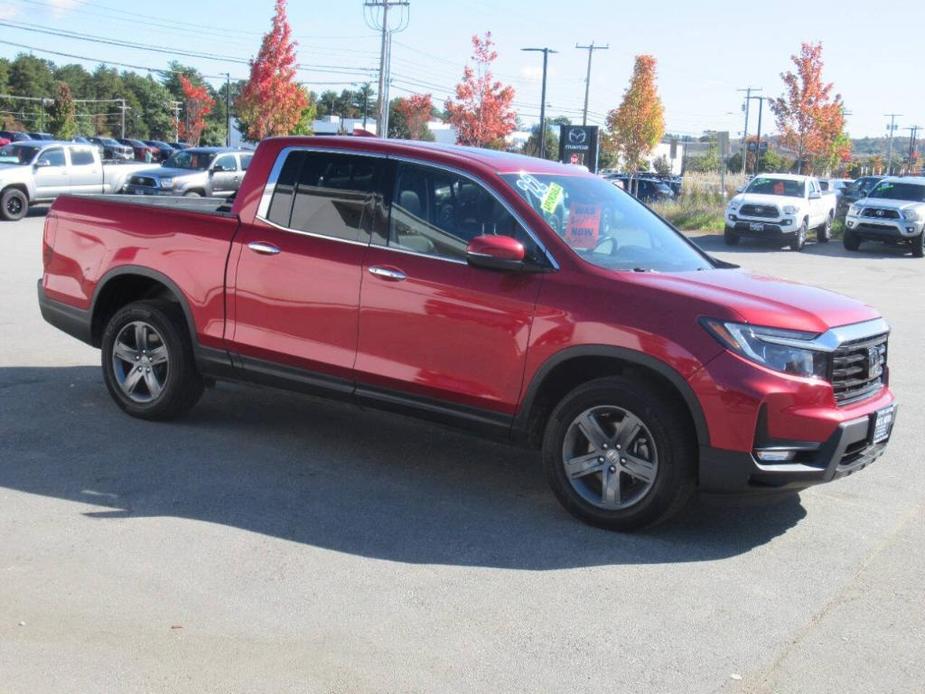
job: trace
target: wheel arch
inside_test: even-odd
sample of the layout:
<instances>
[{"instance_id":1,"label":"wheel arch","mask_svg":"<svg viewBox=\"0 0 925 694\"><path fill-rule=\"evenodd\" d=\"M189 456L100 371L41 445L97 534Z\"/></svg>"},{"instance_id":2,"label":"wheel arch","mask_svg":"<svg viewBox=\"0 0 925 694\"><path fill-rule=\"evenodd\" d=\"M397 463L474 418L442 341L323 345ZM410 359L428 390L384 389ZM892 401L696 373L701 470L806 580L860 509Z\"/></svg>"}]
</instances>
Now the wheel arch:
<instances>
[{"instance_id":1,"label":"wheel arch","mask_svg":"<svg viewBox=\"0 0 925 694\"><path fill-rule=\"evenodd\" d=\"M182 310L190 337L195 348L198 344L195 324L186 298L175 282L162 273L148 268L130 265L116 268L105 274L96 287L91 304L91 338L93 346L100 347L103 332L110 317L123 306L138 300L154 298L165 298L178 304Z\"/></svg>"},{"instance_id":2,"label":"wheel arch","mask_svg":"<svg viewBox=\"0 0 925 694\"><path fill-rule=\"evenodd\" d=\"M567 393L583 383L603 376L619 374L646 378L662 391L681 398L690 417L690 421L700 447L709 446L709 432L703 411L696 394L681 374L663 361L635 350L607 345L590 345L567 348L553 355L537 369L526 391L514 423L514 437L536 447L542 437L542 432L549 415L557 402Z\"/></svg>"}]
</instances>

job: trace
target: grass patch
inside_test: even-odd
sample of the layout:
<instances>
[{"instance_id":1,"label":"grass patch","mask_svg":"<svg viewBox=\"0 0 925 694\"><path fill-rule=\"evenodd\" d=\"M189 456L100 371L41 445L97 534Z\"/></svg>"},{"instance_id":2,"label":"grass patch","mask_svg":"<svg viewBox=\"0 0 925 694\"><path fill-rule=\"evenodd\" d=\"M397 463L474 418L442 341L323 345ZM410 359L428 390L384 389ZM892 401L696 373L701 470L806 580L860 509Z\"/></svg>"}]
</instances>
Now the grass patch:
<instances>
[{"instance_id":1,"label":"grass patch","mask_svg":"<svg viewBox=\"0 0 925 694\"><path fill-rule=\"evenodd\" d=\"M679 200L668 202L659 202L651 205L652 209L676 227L684 231L702 231L721 232L724 228L724 214L725 206L721 199L714 201L683 197Z\"/></svg>"}]
</instances>

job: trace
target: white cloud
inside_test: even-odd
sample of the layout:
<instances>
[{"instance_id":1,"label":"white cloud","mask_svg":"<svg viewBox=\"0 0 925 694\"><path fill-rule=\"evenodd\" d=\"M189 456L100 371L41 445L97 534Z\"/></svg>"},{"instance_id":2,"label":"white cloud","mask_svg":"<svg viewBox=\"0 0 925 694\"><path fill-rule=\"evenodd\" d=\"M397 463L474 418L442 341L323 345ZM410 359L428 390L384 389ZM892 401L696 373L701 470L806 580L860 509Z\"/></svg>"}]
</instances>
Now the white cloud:
<instances>
[{"instance_id":1,"label":"white cloud","mask_svg":"<svg viewBox=\"0 0 925 694\"><path fill-rule=\"evenodd\" d=\"M6 3L0 3L0 20L7 20L15 18L17 16L18 12L17 8L13 6Z\"/></svg>"}]
</instances>

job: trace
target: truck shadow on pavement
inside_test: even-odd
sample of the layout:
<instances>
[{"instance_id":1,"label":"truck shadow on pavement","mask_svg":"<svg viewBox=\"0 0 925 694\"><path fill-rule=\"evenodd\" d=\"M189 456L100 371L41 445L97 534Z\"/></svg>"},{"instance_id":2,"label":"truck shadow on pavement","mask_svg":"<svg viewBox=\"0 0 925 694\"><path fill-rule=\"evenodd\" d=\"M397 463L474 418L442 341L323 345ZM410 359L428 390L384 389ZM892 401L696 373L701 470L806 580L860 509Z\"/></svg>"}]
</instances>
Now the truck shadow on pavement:
<instances>
[{"instance_id":1,"label":"truck shadow on pavement","mask_svg":"<svg viewBox=\"0 0 925 694\"><path fill-rule=\"evenodd\" d=\"M208 393L184 421L151 423L126 417L110 400L97 367L37 368L0 368L0 487L81 503L73 512L92 522L166 516L209 522L346 553L399 562L542 570L604 565L706 561L739 555L780 536L806 516L797 494L766 500L698 499L682 516L665 525L629 536L586 527L561 509L546 486L536 454L402 417L280 392L223 384Z\"/></svg>"}]
</instances>

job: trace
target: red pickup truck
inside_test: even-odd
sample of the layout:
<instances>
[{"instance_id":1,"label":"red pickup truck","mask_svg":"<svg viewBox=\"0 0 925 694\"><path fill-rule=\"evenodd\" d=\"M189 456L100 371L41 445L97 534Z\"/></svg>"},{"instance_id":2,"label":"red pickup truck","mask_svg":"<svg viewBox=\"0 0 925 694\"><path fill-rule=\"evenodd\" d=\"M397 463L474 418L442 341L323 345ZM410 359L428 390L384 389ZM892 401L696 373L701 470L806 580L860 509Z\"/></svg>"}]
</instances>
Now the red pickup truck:
<instances>
[{"instance_id":1,"label":"red pickup truck","mask_svg":"<svg viewBox=\"0 0 925 694\"><path fill-rule=\"evenodd\" d=\"M622 531L650 524L675 513L697 488L714 491L798 489L853 473L880 457L888 441L896 410L886 367L889 327L873 308L831 292L754 275L708 256L650 210L602 179L575 167L495 151L361 138L278 138L261 143L233 202L132 196L60 197L49 211L44 232L44 273L38 288L42 315L52 324L101 350L104 380L115 402L130 415L158 420L180 415L195 404L206 386L218 378L246 381L336 397L466 427L540 449L551 488L567 510L589 523Z\"/></svg>"}]
</instances>

